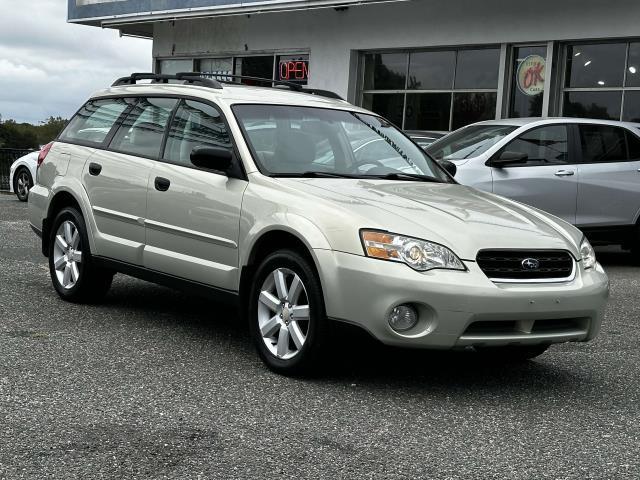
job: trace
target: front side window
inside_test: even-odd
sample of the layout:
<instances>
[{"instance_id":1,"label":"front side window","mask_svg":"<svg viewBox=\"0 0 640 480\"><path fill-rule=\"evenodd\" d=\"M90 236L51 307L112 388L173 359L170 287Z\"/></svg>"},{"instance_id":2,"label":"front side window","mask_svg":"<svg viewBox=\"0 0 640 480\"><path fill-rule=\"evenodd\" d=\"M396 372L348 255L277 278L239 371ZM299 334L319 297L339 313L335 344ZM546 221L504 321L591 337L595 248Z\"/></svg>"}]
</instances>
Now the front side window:
<instances>
[{"instance_id":1,"label":"front side window","mask_svg":"<svg viewBox=\"0 0 640 480\"><path fill-rule=\"evenodd\" d=\"M192 101L185 101L179 107L169 130L164 155L164 159L174 163L187 166L191 165L190 156L193 149L200 146L216 146L231 148L231 143L228 131L222 117L216 108L210 105Z\"/></svg>"},{"instance_id":2,"label":"front side window","mask_svg":"<svg viewBox=\"0 0 640 480\"><path fill-rule=\"evenodd\" d=\"M427 148L427 152L434 158L438 160L460 160L475 157L482 154L509 134L516 130L517 126L505 125L473 125L459 130L436 141Z\"/></svg>"},{"instance_id":3,"label":"front side window","mask_svg":"<svg viewBox=\"0 0 640 480\"><path fill-rule=\"evenodd\" d=\"M555 125L546 127L534 128L524 133L506 145L501 152L505 151L526 154L526 162L522 164L516 164L512 166L533 166L560 165L569 163L568 152L568 142L567 127L563 125Z\"/></svg>"},{"instance_id":4,"label":"front side window","mask_svg":"<svg viewBox=\"0 0 640 480\"><path fill-rule=\"evenodd\" d=\"M582 161L586 163L594 163L619 162L626 161L639 153L635 151L633 156L628 148L628 142L633 150L637 150L637 138L633 138L632 135L622 128L602 125L586 125L581 124L579 127L582 150ZM627 134L631 141L627 142Z\"/></svg>"},{"instance_id":5,"label":"front side window","mask_svg":"<svg viewBox=\"0 0 640 480\"><path fill-rule=\"evenodd\" d=\"M141 98L136 104L116 133L110 145L111 149L119 152L151 158L158 158L162 144L164 134L171 112L178 100L165 98Z\"/></svg>"},{"instance_id":6,"label":"front side window","mask_svg":"<svg viewBox=\"0 0 640 480\"><path fill-rule=\"evenodd\" d=\"M315 108L263 105L237 105L233 108L261 171L273 176L339 176L361 178L383 178L390 175L399 177L422 176L436 181L449 182L449 177L417 146L392 125L379 117L346 111Z\"/></svg>"},{"instance_id":7,"label":"front side window","mask_svg":"<svg viewBox=\"0 0 640 480\"><path fill-rule=\"evenodd\" d=\"M99 145L104 141L113 126L120 116L128 106L126 99L106 99L104 100L95 100L87 102L77 114L71 120L60 136L60 141L65 141Z\"/></svg>"}]
</instances>

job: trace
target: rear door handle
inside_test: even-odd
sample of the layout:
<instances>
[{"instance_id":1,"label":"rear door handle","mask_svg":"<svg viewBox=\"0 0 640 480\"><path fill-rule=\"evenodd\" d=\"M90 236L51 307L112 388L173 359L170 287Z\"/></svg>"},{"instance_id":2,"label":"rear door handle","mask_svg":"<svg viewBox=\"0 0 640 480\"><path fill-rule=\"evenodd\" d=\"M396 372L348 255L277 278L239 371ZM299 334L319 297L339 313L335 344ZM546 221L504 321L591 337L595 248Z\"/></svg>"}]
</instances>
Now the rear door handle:
<instances>
[{"instance_id":1,"label":"rear door handle","mask_svg":"<svg viewBox=\"0 0 640 480\"><path fill-rule=\"evenodd\" d=\"M162 177L156 177L154 182L156 190L161 191L166 191L169 189L170 185L170 180Z\"/></svg>"},{"instance_id":2,"label":"rear door handle","mask_svg":"<svg viewBox=\"0 0 640 480\"><path fill-rule=\"evenodd\" d=\"M100 175L102 169L102 165L93 162L89 164L89 172L92 176L96 176Z\"/></svg>"},{"instance_id":3,"label":"rear door handle","mask_svg":"<svg viewBox=\"0 0 640 480\"><path fill-rule=\"evenodd\" d=\"M558 170L554 175L559 177L568 176L572 176L576 173L574 171L568 170Z\"/></svg>"}]
</instances>

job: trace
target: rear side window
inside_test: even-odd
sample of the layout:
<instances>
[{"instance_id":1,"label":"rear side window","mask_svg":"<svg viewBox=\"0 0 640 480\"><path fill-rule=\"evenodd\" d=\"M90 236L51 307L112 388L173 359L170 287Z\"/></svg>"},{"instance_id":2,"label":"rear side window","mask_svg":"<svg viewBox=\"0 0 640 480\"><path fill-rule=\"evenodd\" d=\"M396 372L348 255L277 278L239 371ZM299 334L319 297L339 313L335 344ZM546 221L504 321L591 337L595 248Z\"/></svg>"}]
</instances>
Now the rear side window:
<instances>
[{"instance_id":1,"label":"rear side window","mask_svg":"<svg viewBox=\"0 0 640 480\"><path fill-rule=\"evenodd\" d=\"M629 152L629 156L630 160L640 160L640 138L635 134L629 131L625 131L628 145Z\"/></svg>"},{"instance_id":2,"label":"rear side window","mask_svg":"<svg viewBox=\"0 0 640 480\"><path fill-rule=\"evenodd\" d=\"M564 125L553 125L551 126L539 127L527 131L508 144L503 150L518 153L523 153L527 155L526 163L514 165L512 166L533 166L556 165L565 164L569 162L568 153L568 142L567 127Z\"/></svg>"},{"instance_id":3,"label":"rear side window","mask_svg":"<svg viewBox=\"0 0 640 480\"><path fill-rule=\"evenodd\" d=\"M200 146L215 146L231 148L231 142L228 131L221 115L217 109L212 106L198 102L190 101L184 101L177 110L168 135L164 156L164 160L191 167L190 154L194 148Z\"/></svg>"},{"instance_id":4,"label":"rear side window","mask_svg":"<svg viewBox=\"0 0 640 480\"><path fill-rule=\"evenodd\" d=\"M594 125L579 125L581 146L582 146L582 162L587 163L622 162L629 159L626 130L622 128L604 125Z\"/></svg>"},{"instance_id":5,"label":"rear side window","mask_svg":"<svg viewBox=\"0 0 640 480\"><path fill-rule=\"evenodd\" d=\"M117 120L127 107L128 103L123 99L107 99L103 100L94 100L87 102L77 114L72 119L59 137L61 141L65 141L99 146L105 139Z\"/></svg>"},{"instance_id":6,"label":"rear side window","mask_svg":"<svg viewBox=\"0 0 640 480\"><path fill-rule=\"evenodd\" d=\"M110 149L128 154L151 158L158 158L161 149L164 132L168 123L170 115L177 102L177 99L157 98L140 98L122 124L118 129L110 145Z\"/></svg>"}]
</instances>

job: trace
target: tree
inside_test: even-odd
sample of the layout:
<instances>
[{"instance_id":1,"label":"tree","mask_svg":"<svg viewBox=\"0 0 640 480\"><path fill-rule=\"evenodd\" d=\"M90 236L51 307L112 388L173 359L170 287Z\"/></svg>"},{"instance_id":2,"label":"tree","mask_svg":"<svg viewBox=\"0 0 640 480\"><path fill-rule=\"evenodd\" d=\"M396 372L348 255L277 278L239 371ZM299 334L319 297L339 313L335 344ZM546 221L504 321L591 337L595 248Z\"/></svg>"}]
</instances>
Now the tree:
<instances>
[{"instance_id":1,"label":"tree","mask_svg":"<svg viewBox=\"0 0 640 480\"><path fill-rule=\"evenodd\" d=\"M27 123L18 123L13 120L2 121L2 117L0 115L0 148L33 149L37 149L56 138L65 126L68 121L60 117L51 117L38 125L34 125Z\"/></svg>"}]
</instances>

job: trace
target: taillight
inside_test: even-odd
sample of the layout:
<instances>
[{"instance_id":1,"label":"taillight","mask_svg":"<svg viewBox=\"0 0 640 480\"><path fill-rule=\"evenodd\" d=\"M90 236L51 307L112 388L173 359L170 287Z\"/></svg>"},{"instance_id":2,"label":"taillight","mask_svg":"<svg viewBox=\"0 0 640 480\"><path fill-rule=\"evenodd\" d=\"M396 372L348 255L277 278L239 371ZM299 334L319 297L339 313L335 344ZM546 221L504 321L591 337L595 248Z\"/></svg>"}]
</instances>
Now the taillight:
<instances>
[{"instance_id":1,"label":"taillight","mask_svg":"<svg viewBox=\"0 0 640 480\"><path fill-rule=\"evenodd\" d=\"M39 168L45 159L54 144L54 142L50 142L42 148L38 156L37 163L37 167Z\"/></svg>"}]
</instances>

